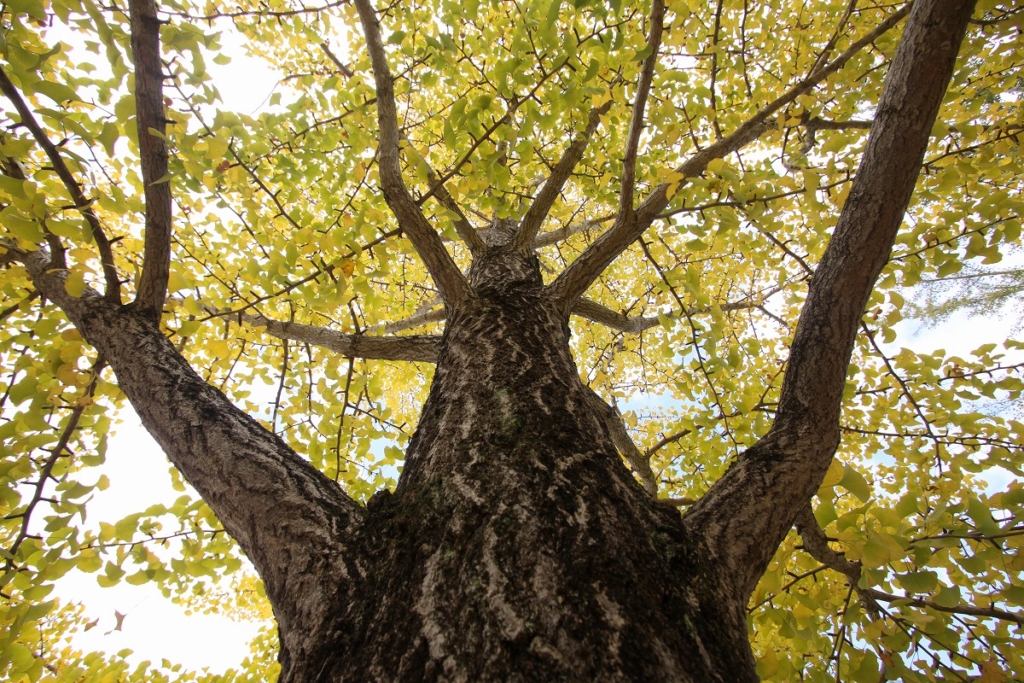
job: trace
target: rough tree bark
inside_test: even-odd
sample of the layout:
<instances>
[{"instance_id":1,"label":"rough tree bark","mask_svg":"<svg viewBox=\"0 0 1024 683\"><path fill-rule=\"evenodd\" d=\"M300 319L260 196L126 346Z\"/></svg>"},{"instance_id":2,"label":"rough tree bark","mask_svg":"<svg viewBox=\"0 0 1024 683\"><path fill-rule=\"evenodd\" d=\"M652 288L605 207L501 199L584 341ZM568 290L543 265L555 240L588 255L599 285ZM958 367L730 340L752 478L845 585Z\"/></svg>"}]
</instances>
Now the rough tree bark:
<instances>
[{"instance_id":1,"label":"rough tree bark","mask_svg":"<svg viewBox=\"0 0 1024 683\"><path fill-rule=\"evenodd\" d=\"M381 131L380 168L387 199L434 277L447 308L444 336L410 343L336 339L340 352L437 361L435 377L395 493L380 492L363 508L198 377L152 322L152 307L163 298L161 266L148 264L154 282L141 306L122 305L92 290L73 298L63 288L67 274L45 249L27 253L9 245L4 259L22 261L40 292L61 308L108 362L143 422L249 556L265 583L281 632L282 681L757 681L747 634L746 603L774 551L818 488L839 442L838 416L844 376L863 309L900 224L974 2L919 0L914 5L878 108L861 168L826 254L815 272L793 345L775 426L685 513L648 495L627 470L570 354L568 317L588 284L665 207L665 187L634 208L630 188L624 188L616 225L552 285L543 284L532 246L546 207L504 245L477 245L468 280L462 275L404 187L399 167L394 103L375 13L366 0L357 0L377 81ZM166 258L164 233L154 238L152 258ZM314 334L294 325L277 330L282 336ZM566 151L567 166L578 156L579 139ZM634 107L634 121L643 119L643 102Z\"/></svg>"}]
</instances>

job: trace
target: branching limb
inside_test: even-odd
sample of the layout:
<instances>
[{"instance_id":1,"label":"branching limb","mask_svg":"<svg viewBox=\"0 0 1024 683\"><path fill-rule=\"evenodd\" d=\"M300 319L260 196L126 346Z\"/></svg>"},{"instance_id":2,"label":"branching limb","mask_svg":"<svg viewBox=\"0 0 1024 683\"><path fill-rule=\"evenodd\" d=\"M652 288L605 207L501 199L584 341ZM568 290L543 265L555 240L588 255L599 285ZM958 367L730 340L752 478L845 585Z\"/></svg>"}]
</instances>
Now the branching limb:
<instances>
[{"instance_id":1,"label":"branching limb","mask_svg":"<svg viewBox=\"0 0 1024 683\"><path fill-rule=\"evenodd\" d=\"M420 156L408 138L403 134L403 138L425 166L429 185L434 188L434 194L441 205L454 215L453 226L460 239L464 242L472 254L481 253L487 249L486 244L476 229L472 225L460 206L444 186L444 182L437 174L424 157Z\"/></svg>"},{"instance_id":2,"label":"branching limb","mask_svg":"<svg viewBox=\"0 0 1024 683\"><path fill-rule=\"evenodd\" d=\"M876 280L889 255L920 170L928 139L951 74L974 4L973 0L917 0L890 69L860 167L832 238L814 274L793 341L773 427L768 434L744 453L689 512L683 523L703 537L737 590L748 596L796 517L820 486L839 442L839 413L846 373L864 308Z\"/></svg>"},{"instance_id":3,"label":"branching limb","mask_svg":"<svg viewBox=\"0 0 1024 683\"><path fill-rule=\"evenodd\" d=\"M609 432L615 447L630 465L633 472L640 480L641 484L646 492L653 497L657 495L657 483L653 472L650 467L649 456L641 452L629 435L621 416L617 410L606 402L593 390L587 387L588 391L587 395L590 407L593 412L605 425Z\"/></svg>"},{"instance_id":4,"label":"branching limb","mask_svg":"<svg viewBox=\"0 0 1024 683\"><path fill-rule=\"evenodd\" d=\"M827 66L816 71L760 110L731 134L696 153L675 170L673 183L665 181L654 190L635 211L618 215L612 226L603 234L561 274L551 286L552 294L568 308L590 285L611 262L646 230L665 208L670 200L669 188L704 172L709 162L737 151L762 135L770 128L770 117L840 69L852 57L894 26L911 10L909 4L896 12L869 33L855 42Z\"/></svg>"},{"instance_id":5,"label":"branching limb","mask_svg":"<svg viewBox=\"0 0 1024 683\"><path fill-rule=\"evenodd\" d=\"M308 624L311 629L330 622L328 611L353 597L360 588L364 565L352 542L365 514L364 509L267 429L235 407L221 392L205 383L154 324L133 308L114 304L87 286L80 297L70 296L65 287L68 270L52 268L46 248L27 253L6 242L7 254L24 264L37 291L61 308L88 342L96 348L116 374L118 383L148 430L182 474L194 486L253 563L263 579L283 633L290 633L289 625ZM282 644L283 659L307 656L316 643L287 638ZM295 572L295 566L324 566L325 572ZM322 602L299 599L310 594L324 595Z\"/></svg>"},{"instance_id":6,"label":"branching limb","mask_svg":"<svg viewBox=\"0 0 1024 683\"><path fill-rule=\"evenodd\" d=\"M646 104L649 94L659 54L665 11L663 0L653 0L650 15L650 26L647 43L648 54L644 60L633 105L623 162L617 222L626 220L627 214L633 214L633 202L635 179L635 171L640 138L644 124Z\"/></svg>"},{"instance_id":7,"label":"branching limb","mask_svg":"<svg viewBox=\"0 0 1024 683\"><path fill-rule=\"evenodd\" d=\"M408 191L401 173L400 154L400 140L393 84L381 36L376 14L369 0L355 0L363 30L376 84L379 131L378 162L382 189L385 199L431 275L446 305L455 306L469 296L468 284L437 233L429 223Z\"/></svg>"},{"instance_id":8,"label":"branching limb","mask_svg":"<svg viewBox=\"0 0 1024 683\"><path fill-rule=\"evenodd\" d=\"M431 187L436 188L434 193L441 204L456 216L453 224L457 233L473 254L483 250L487 247L466 217L456 201L444 187L442 181L424 157L421 156L404 133L400 132L401 138L417 156L426 169L428 181ZM321 42L319 46L345 77L351 79L355 73L341 61L330 48L326 42Z\"/></svg>"},{"instance_id":9,"label":"branching limb","mask_svg":"<svg viewBox=\"0 0 1024 683\"><path fill-rule=\"evenodd\" d=\"M278 321L255 315L242 315L239 320L250 326L265 327L267 333L279 339L297 341L327 349L349 358L404 361L436 362L440 346L440 337L435 335L418 335L399 337L386 337L361 334L346 334L323 328L304 324Z\"/></svg>"},{"instance_id":10,"label":"branching limb","mask_svg":"<svg viewBox=\"0 0 1024 683\"><path fill-rule=\"evenodd\" d=\"M132 54L135 70L136 119L145 202L145 229L142 271L137 286L136 305L145 316L159 322L167 291L171 253L171 219L172 199L168 171L168 150L164 139L165 123L162 83L163 76L160 52L160 23L155 0L129 0Z\"/></svg>"},{"instance_id":11,"label":"branching limb","mask_svg":"<svg viewBox=\"0 0 1024 683\"><path fill-rule=\"evenodd\" d=\"M929 600L908 595L900 596L869 588L860 587L861 568L860 564L847 559L828 545L828 539L814 517L810 503L800 513L796 521L796 525L803 542L804 549L816 560L847 577L851 585L857 592L866 609L871 613L878 615L881 611L878 603L900 601L906 604L954 614L1000 619L1024 626L1024 614L1011 612L993 607L980 607L965 605L941 605Z\"/></svg>"},{"instance_id":12,"label":"branching limb","mask_svg":"<svg viewBox=\"0 0 1024 683\"><path fill-rule=\"evenodd\" d=\"M637 334L662 324L659 316L626 316L602 305L585 298L580 298L571 310L572 314L604 325L612 329L631 334ZM756 299L752 299L722 304L718 308L724 312L761 308L769 297L780 291L779 287L774 287ZM712 310L713 306L699 306L668 313L666 317L673 319L708 313Z\"/></svg>"},{"instance_id":13,"label":"branching limb","mask_svg":"<svg viewBox=\"0 0 1024 683\"><path fill-rule=\"evenodd\" d=\"M69 194L75 206L83 216L89 226L91 235L98 249L105 282L105 295L108 300L119 304L121 300L120 283L115 266L110 242L106 235L92 206L92 200L88 199L57 148L49 139L25 101L4 70L0 67L0 89L11 102L20 116L22 124L31 132L38 145L43 149L58 176Z\"/></svg>"},{"instance_id":14,"label":"branching limb","mask_svg":"<svg viewBox=\"0 0 1024 683\"><path fill-rule=\"evenodd\" d=\"M603 116L611 106L611 99L604 104L590 111L586 127L565 150L549 177L545 181L523 218L512 243L514 249L523 250L533 248L541 226L569 177L582 157Z\"/></svg>"}]
</instances>

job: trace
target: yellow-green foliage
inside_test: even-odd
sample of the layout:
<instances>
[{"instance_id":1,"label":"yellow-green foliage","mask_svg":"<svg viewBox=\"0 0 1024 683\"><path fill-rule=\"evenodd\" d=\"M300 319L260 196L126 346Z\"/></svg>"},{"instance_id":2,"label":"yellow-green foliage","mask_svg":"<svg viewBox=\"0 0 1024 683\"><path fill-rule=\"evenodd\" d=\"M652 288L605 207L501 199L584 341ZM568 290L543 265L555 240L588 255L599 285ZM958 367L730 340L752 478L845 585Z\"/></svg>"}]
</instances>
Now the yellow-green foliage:
<instances>
[{"instance_id":1,"label":"yellow-green foliage","mask_svg":"<svg viewBox=\"0 0 1024 683\"><path fill-rule=\"evenodd\" d=\"M751 634L763 678L779 681L878 681L880 676L907 681L1024 678L1024 472L1024 424L985 408L987 400L1020 398L1022 344L995 339L965 357L910 351L895 336L907 286L999 260L1021 240L1023 12L1012 2L981 1L932 138L910 212L871 302L849 372L838 459L815 501L817 517L836 548L863 565L862 587L915 598L866 612L846 577L816 563L793 534L779 550L750 605ZM354 8L349 3L302 3L285 0L171 0L162 5L164 53L175 227L166 332L200 373L360 500L395 482L432 370L428 365L347 360L320 348L277 339L238 315L242 311L350 332L373 331L439 304L424 268L400 235L377 186L375 94ZM637 336L575 322L574 351L586 382L623 403L642 391L664 396L658 407L625 413L641 451L670 436L651 461L664 496L698 498L742 449L768 430L805 285L846 197L900 27L884 34L813 90L783 109L760 139L681 184L671 171L688 155L728 133L823 62L838 56L895 10L888 1L676 0L669 4L663 54L655 75L637 170L637 197L664 180L673 183L671 211L607 270L587 296L629 316L660 316L660 324ZM131 669L117 656L79 653L65 635L85 625L80 609L50 599L53 583L73 568L94 573L100 583L150 583L186 605L270 621L264 597L210 510L190 490L171 506L156 506L121 520L86 519L89 496L107 485L102 468L111 418L122 401L111 374L59 312L34 295L21 266L0 269L3 326L0 330L0 678L13 681L210 681L165 663ZM646 47L643 3L545 0L406 0L383 12L382 22L404 130L406 174L415 192L427 192L429 163L476 222L515 215L594 107L612 101L595 138L543 228L593 223L541 253L549 279L593 240L618 202L618 174L637 77ZM91 0L11 0L0 7L0 63L78 179L108 234L127 289L141 264L141 211L127 10ZM8 101L0 104L0 219L3 235L28 250L53 233L67 244L72 294L100 281L99 259L82 214ZM246 50L269 60L282 80L260 114L223 111L206 63L223 63L219 31L240 31ZM219 680L272 680L275 636L269 629L254 644L253 657ZM444 208L428 200L423 209L441 228L458 263L469 263ZM1019 620L972 615L971 608L995 607Z\"/></svg>"}]
</instances>

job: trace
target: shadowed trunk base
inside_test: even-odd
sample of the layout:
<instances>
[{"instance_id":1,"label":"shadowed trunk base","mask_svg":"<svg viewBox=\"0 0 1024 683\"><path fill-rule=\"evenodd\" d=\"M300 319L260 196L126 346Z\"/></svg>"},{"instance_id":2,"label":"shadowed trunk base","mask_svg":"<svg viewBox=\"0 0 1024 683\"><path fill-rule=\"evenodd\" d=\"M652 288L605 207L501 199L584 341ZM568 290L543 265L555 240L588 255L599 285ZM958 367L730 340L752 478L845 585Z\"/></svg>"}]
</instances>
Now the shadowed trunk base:
<instances>
[{"instance_id":1,"label":"shadowed trunk base","mask_svg":"<svg viewBox=\"0 0 1024 683\"><path fill-rule=\"evenodd\" d=\"M361 541L366 565L357 603L337 615L336 639L303 662L285 659L284 681L756 681L747 632L744 596L732 595L685 535L678 510L648 498L624 466L603 424L592 412L570 355L564 318L536 287L521 286L498 296L480 296L450 316L435 377L396 492L381 492L371 499Z\"/></svg>"}]
</instances>

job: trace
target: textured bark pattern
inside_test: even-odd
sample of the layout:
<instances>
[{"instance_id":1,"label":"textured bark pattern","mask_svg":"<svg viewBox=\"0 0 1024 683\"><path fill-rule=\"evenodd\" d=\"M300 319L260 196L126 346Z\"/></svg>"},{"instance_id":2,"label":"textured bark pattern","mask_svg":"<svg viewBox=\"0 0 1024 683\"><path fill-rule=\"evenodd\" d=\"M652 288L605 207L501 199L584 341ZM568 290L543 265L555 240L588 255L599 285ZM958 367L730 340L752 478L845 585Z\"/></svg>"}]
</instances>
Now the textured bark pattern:
<instances>
[{"instance_id":1,"label":"textured bark pattern","mask_svg":"<svg viewBox=\"0 0 1024 683\"><path fill-rule=\"evenodd\" d=\"M718 578L683 535L679 511L652 501L623 466L604 423L596 416L569 352L566 319L541 286L535 257L494 251L472 273L477 293L450 315L433 384L396 493L373 498L364 530L365 555L373 559L360 601L361 629L342 643L333 677L338 680L427 681L754 680L742 596L721 596Z\"/></svg>"}]
</instances>

